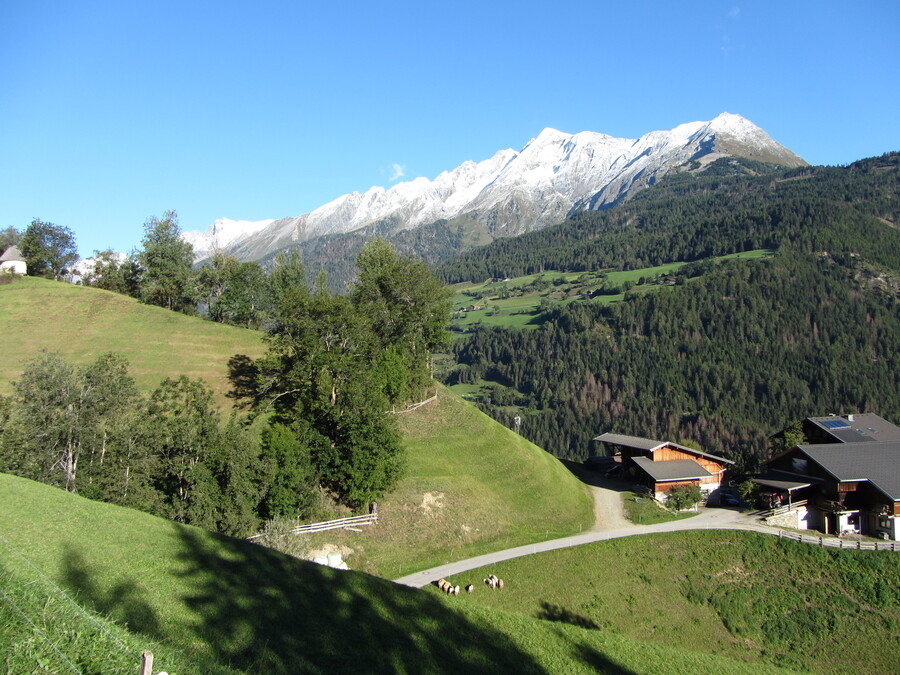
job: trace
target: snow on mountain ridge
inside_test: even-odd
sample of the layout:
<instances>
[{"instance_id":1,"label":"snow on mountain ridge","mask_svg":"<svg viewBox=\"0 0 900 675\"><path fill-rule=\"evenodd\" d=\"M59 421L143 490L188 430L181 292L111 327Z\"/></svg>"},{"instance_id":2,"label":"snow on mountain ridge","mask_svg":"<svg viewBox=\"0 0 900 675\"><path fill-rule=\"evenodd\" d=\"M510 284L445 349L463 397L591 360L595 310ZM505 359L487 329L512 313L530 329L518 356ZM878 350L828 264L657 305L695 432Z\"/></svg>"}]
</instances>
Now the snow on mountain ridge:
<instances>
[{"instance_id":1,"label":"snow on mountain ridge","mask_svg":"<svg viewBox=\"0 0 900 675\"><path fill-rule=\"evenodd\" d=\"M464 216L497 235L513 235L559 222L575 208L604 208L623 198L630 190L652 184L671 169L698 157L731 154L760 157L764 161L775 161L792 166L806 163L772 140L762 129L740 116L724 112L711 121L684 123L669 131L654 131L634 140L588 131L571 134L547 127L520 150L505 149L480 162L468 161L431 179L421 177L386 188L375 186L364 192L348 193L301 216L251 224L270 223L258 229L237 234L237 221L216 221L230 238L230 244L222 244L226 236L219 232L219 246L228 246L240 259L255 260L286 246L327 234L346 233L377 223L386 223L395 231Z\"/></svg>"},{"instance_id":2,"label":"snow on mountain ridge","mask_svg":"<svg viewBox=\"0 0 900 675\"><path fill-rule=\"evenodd\" d=\"M257 221L234 220L226 218L219 218L206 231L187 231L182 233L182 238L193 245L196 258L202 258L217 248L227 248L256 233L273 223L273 219Z\"/></svg>"}]
</instances>

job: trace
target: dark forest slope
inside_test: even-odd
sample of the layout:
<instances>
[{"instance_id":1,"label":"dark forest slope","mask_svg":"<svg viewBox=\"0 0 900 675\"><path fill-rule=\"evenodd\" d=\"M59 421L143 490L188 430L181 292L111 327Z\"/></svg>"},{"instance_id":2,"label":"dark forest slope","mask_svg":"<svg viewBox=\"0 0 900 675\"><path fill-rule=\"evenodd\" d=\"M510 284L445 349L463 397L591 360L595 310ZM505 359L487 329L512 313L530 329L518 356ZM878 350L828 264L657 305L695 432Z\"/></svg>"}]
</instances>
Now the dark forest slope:
<instances>
[{"instance_id":1,"label":"dark forest slope","mask_svg":"<svg viewBox=\"0 0 900 675\"><path fill-rule=\"evenodd\" d=\"M683 269L677 285L652 294L632 293L614 307L584 302L550 310L542 327L537 331L482 330L456 344L458 365L450 381L492 380L508 387L502 403L483 401L484 408L503 422L524 411L522 433L558 456L585 457L592 437L608 430L664 438L697 440L710 450L745 458L765 454L766 437L801 417L832 412L874 411L889 419L900 420L900 232L894 224L900 208L897 154L838 168L818 168L761 177L679 177L606 214L590 214L559 228L493 244L444 269L467 277L553 268L586 269L613 265L631 267L710 256L765 246L777 251L773 258L757 260L735 260L717 265L706 259ZM624 232L612 225L626 223Z\"/></svg>"}]
</instances>

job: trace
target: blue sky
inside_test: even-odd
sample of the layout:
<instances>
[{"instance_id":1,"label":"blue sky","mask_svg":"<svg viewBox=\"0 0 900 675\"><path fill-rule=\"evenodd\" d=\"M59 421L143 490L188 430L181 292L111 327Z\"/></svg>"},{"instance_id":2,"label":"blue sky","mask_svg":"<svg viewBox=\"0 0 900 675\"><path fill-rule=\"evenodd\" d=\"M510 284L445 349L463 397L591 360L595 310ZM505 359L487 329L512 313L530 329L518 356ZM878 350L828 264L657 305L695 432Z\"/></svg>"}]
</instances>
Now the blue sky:
<instances>
[{"instance_id":1,"label":"blue sky","mask_svg":"<svg viewBox=\"0 0 900 675\"><path fill-rule=\"evenodd\" d=\"M183 230L204 229L219 217L253 220L299 215L348 192L422 176L432 178L468 159L480 161L507 147L519 149L546 126L573 133L588 130L628 138L729 112L742 114L812 164L841 164L900 148L900 2L874 2L566 2L360 2L121 2L5 0L0 10L0 227L25 228L34 216L73 229L83 256L108 246L124 252L139 246L146 218L176 209Z\"/></svg>"}]
</instances>

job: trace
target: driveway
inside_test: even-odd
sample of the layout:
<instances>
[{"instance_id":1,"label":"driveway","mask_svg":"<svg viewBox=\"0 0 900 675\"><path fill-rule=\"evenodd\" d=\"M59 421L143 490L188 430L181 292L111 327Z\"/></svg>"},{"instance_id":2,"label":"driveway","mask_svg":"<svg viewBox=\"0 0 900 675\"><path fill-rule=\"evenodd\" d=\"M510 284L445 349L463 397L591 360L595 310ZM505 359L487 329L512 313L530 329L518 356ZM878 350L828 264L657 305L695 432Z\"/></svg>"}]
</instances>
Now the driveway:
<instances>
[{"instance_id":1,"label":"driveway","mask_svg":"<svg viewBox=\"0 0 900 675\"><path fill-rule=\"evenodd\" d=\"M602 531L591 531L558 539L512 548L443 565L395 579L396 583L416 587L424 587L438 579L460 574L477 568L528 555L601 541L624 537L662 532L705 529L722 529L754 531L776 535L779 530L759 523L753 516L743 514L734 509L701 507L699 515L690 518L651 525L636 525L628 523L623 527Z\"/></svg>"}]
</instances>

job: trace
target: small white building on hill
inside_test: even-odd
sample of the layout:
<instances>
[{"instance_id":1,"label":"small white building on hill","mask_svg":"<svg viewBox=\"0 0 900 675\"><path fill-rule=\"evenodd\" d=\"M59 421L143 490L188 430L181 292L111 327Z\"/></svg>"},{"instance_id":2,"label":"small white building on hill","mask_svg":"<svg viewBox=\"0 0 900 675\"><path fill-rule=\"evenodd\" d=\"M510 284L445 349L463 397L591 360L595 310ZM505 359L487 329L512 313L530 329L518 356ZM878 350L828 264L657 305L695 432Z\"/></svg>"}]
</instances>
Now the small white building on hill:
<instances>
[{"instance_id":1,"label":"small white building on hill","mask_svg":"<svg viewBox=\"0 0 900 675\"><path fill-rule=\"evenodd\" d=\"M24 258L17 246L13 245L6 249L6 250L0 258L0 273L9 273L25 275L27 272L27 266Z\"/></svg>"}]
</instances>

